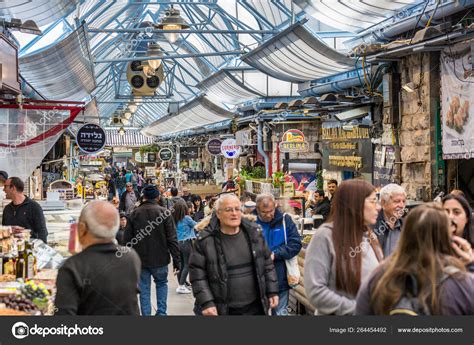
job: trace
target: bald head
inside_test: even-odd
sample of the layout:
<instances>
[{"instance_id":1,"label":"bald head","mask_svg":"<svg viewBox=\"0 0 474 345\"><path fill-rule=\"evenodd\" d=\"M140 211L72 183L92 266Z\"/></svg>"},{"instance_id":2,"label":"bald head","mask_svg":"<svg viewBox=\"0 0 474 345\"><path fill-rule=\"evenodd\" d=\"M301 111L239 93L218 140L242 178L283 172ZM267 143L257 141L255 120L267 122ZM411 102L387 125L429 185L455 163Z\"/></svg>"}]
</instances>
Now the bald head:
<instances>
[{"instance_id":1,"label":"bald head","mask_svg":"<svg viewBox=\"0 0 474 345\"><path fill-rule=\"evenodd\" d=\"M120 220L118 211L111 203L104 201L92 201L85 206L82 211L78 222L85 224L89 233L95 238L103 240L113 240L119 227Z\"/></svg>"}]
</instances>

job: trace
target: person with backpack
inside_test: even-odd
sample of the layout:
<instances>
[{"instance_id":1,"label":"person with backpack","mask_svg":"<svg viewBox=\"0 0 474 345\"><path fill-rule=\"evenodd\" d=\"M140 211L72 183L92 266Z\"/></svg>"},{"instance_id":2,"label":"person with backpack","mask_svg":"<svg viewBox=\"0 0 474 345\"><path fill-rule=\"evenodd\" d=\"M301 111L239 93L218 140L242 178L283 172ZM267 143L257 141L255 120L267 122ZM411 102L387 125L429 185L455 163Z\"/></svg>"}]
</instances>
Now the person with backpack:
<instances>
[{"instance_id":1,"label":"person with backpack","mask_svg":"<svg viewBox=\"0 0 474 345\"><path fill-rule=\"evenodd\" d=\"M354 179L342 182L333 197L330 215L327 222L320 226L313 236L305 254L304 275L304 286L308 300L316 308L315 315L354 315L356 304L355 299L362 281L369 276L383 258L383 252L376 235L372 232L371 227L376 223L380 207L376 196L375 187L366 181Z\"/></svg>"},{"instance_id":2,"label":"person with backpack","mask_svg":"<svg viewBox=\"0 0 474 345\"><path fill-rule=\"evenodd\" d=\"M472 249L466 240L450 234L450 223L447 213L436 202L417 206L406 218L398 245L392 255L378 267L362 286L357 297L356 315L474 315L474 274L467 271L465 265L473 261ZM456 257L455 246L467 253L465 262Z\"/></svg>"}]
</instances>

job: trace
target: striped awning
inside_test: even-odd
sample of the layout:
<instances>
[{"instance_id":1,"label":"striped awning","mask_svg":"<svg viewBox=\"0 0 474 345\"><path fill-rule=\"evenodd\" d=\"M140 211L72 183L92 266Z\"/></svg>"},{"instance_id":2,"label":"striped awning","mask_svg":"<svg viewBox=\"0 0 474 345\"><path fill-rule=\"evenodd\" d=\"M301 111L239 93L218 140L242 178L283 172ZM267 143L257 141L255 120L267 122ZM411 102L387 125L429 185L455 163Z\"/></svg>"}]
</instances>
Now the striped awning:
<instances>
[{"instance_id":1,"label":"striped awning","mask_svg":"<svg viewBox=\"0 0 474 345\"><path fill-rule=\"evenodd\" d=\"M149 137L142 134L139 129L126 129L123 135L119 134L118 129L106 129L106 146L115 147L138 147L153 144L153 137Z\"/></svg>"}]
</instances>

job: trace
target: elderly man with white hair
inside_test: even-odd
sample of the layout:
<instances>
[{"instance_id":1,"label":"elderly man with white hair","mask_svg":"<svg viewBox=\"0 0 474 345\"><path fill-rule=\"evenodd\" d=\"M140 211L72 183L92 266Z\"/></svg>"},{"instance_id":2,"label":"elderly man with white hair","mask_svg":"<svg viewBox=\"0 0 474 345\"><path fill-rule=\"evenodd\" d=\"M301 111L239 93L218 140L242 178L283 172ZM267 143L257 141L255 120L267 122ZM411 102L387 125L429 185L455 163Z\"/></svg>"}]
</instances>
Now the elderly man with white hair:
<instances>
[{"instance_id":1,"label":"elderly man with white hair","mask_svg":"<svg viewBox=\"0 0 474 345\"><path fill-rule=\"evenodd\" d=\"M199 232L189 261L190 271L190 279L196 302L195 312L206 316L229 315L267 315L269 308L275 308L278 304L278 282L270 251L266 245L261 233L256 224L242 217L241 204L239 198L232 194L224 194L217 200L215 210L209 223L203 230Z\"/></svg>"},{"instance_id":2,"label":"elderly man with white hair","mask_svg":"<svg viewBox=\"0 0 474 345\"><path fill-rule=\"evenodd\" d=\"M119 214L111 203L104 201L92 201L85 206L81 213L78 224L78 233L82 251L66 260L59 270L57 280L56 309L56 315L139 315L137 295L140 272L140 259L134 250L122 250L115 242L115 238L119 225Z\"/></svg>"},{"instance_id":3,"label":"elderly man with white hair","mask_svg":"<svg viewBox=\"0 0 474 345\"><path fill-rule=\"evenodd\" d=\"M399 240L402 226L402 218L405 214L406 198L406 191L400 185L392 183L385 186L380 190L381 209L374 229L383 250L384 256L387 257L393 252Z\"/></svg>"}]
</instances>

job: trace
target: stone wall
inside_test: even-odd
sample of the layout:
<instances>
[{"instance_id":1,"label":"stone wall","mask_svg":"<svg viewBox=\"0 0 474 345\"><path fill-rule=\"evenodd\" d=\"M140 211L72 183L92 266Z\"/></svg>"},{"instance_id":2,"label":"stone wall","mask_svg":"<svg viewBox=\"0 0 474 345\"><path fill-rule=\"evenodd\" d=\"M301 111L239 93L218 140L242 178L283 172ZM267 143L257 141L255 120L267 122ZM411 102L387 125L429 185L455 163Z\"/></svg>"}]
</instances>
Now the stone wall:
<instances>
[{"instance_id":1,"label":"stone wall","mask_svg":"<svg viewBox=\"0 0 474 345\"><path fill-rule=\"evenodd\" d=\"M436 113L434 101L439 96L439 59L433 58L432 53L422 53L408 56L399 64L401 76L401 85L411 82L417 87L414 92L407 92L401 89L401 121L399 129L399 138L401 162L401 181L408 194L409 199L418 199L422 196L429 197L431 193L431 183L432 173L431 169L432 151L432 122Z\"/></svg>"}]
</instances>

